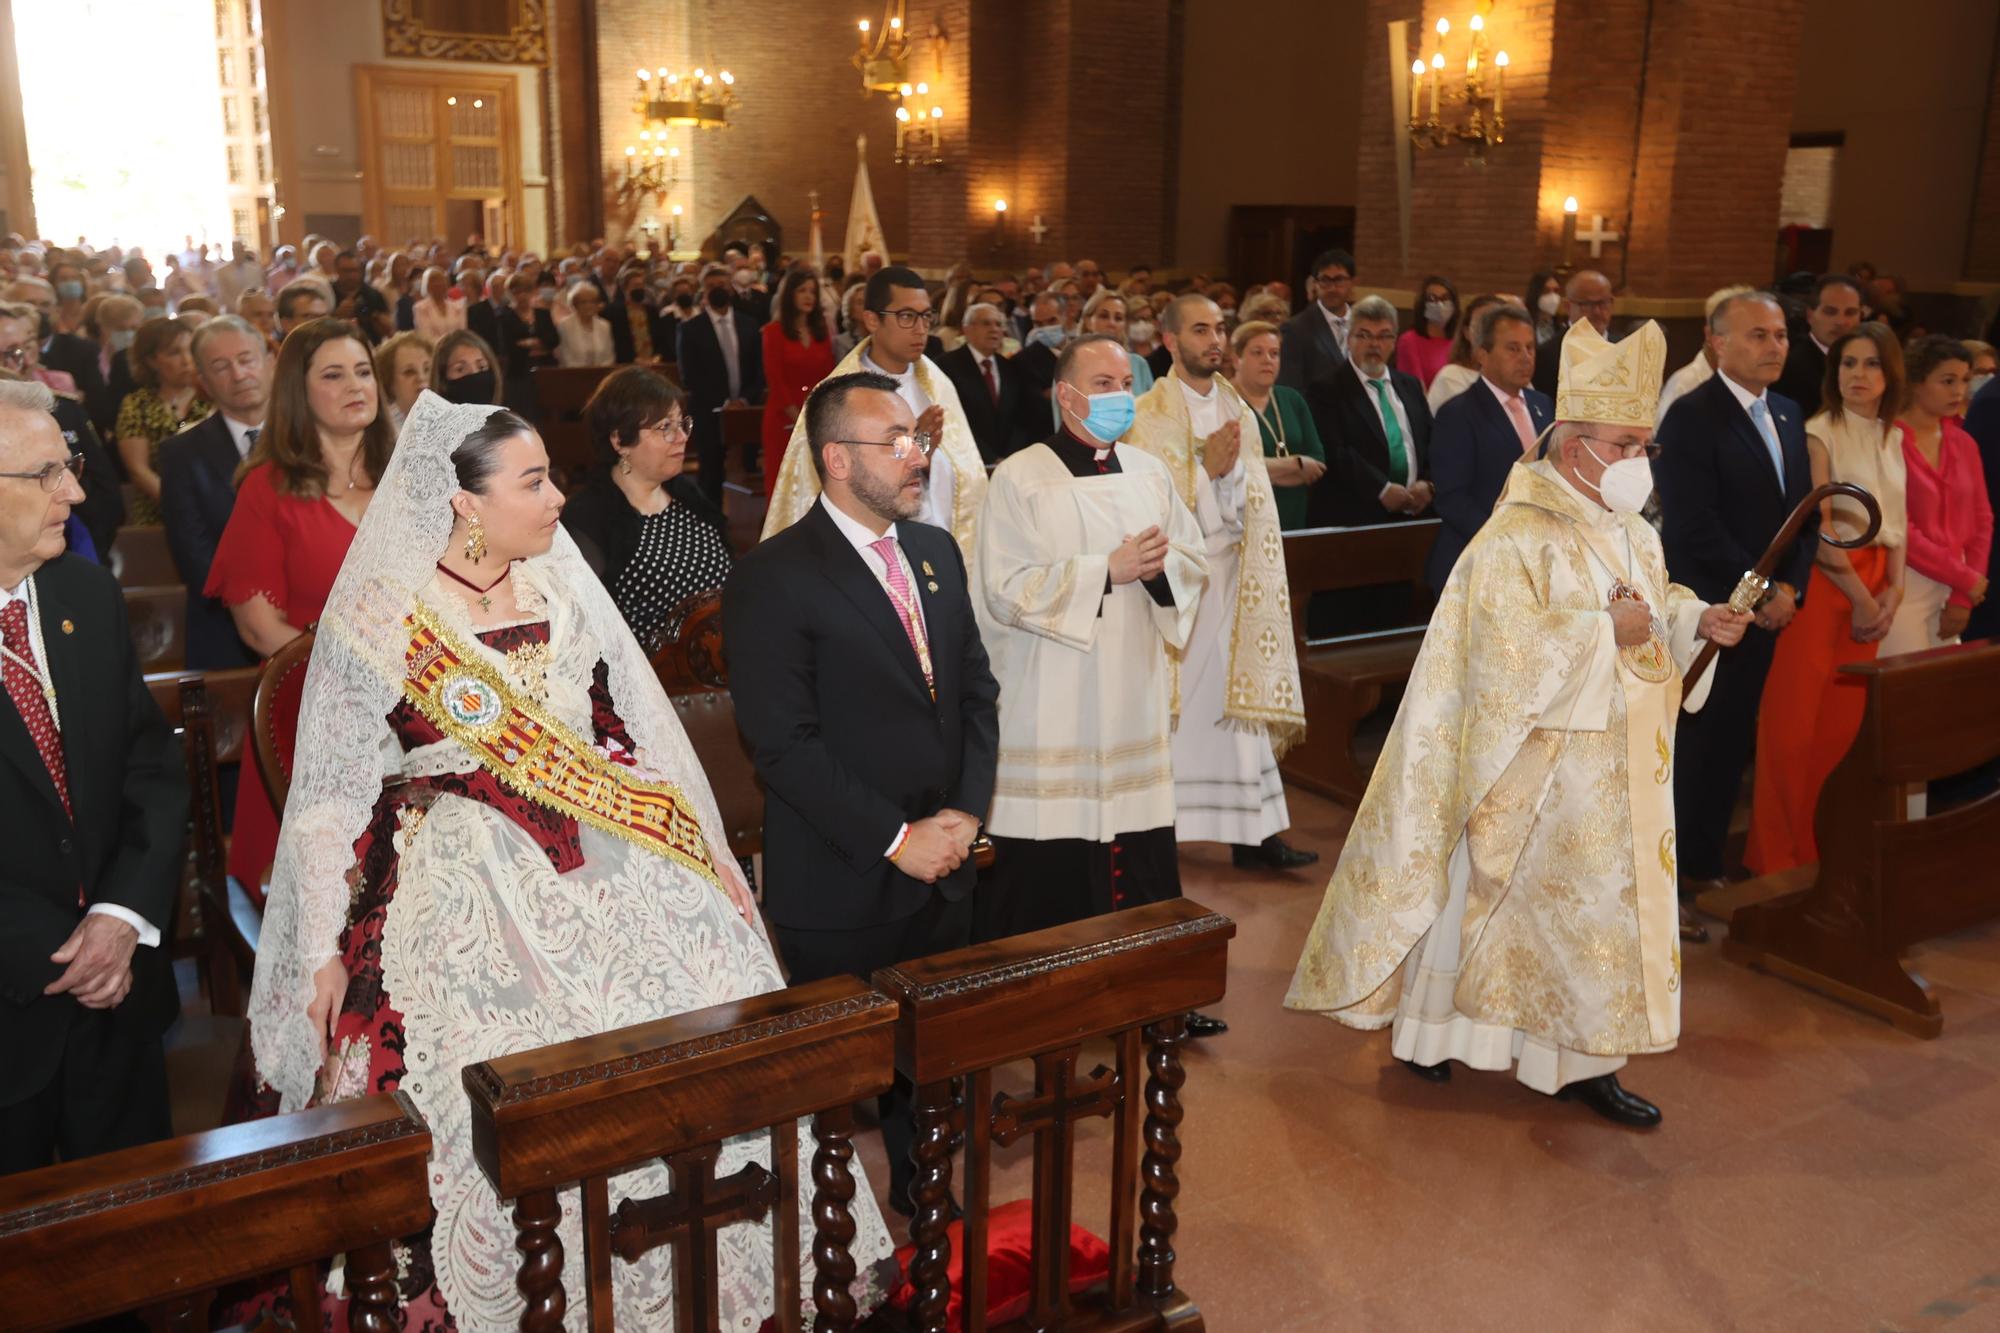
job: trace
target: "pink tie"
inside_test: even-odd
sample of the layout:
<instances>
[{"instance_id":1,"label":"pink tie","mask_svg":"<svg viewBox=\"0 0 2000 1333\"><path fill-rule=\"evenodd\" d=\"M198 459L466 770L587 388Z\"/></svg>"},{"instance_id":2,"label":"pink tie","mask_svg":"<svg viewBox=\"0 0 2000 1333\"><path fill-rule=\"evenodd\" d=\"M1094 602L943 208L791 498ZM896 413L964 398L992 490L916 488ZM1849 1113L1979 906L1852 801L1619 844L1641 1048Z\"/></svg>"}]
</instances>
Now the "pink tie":
<instances>
[{"instance_id":1,"label":"pink tie","mask_svg":"<svg viewBox=\"0 0 2000 1333\"><path fill-rule=\"evenodd\" d=\"M927 685L934 687L934 679L928 650L913 616L914 599L897 553L897 544L894 535L887 535L869 545L883 559L885 575L893 603L922 669Z\"/></svg>"},{"instance_id":2,"label":"pink tie","mask_svg":"<svg viewBox=\"0 0 2000 1333\"><path fill-rule=\"evenodd\" d=\"M1512 421L1525 455L1534 446L1537 436L1522 398L1517 394L1505 400L1506 409Z\"/></svg>"}]
</instances>

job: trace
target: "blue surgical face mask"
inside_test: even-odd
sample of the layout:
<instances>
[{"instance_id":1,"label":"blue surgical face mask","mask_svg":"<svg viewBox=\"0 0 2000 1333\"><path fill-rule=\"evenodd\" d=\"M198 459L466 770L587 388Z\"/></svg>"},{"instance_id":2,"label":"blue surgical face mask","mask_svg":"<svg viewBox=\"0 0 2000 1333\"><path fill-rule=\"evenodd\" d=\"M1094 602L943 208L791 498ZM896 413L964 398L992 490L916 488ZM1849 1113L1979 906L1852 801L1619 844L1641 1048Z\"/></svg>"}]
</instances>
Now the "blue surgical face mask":
<instances>
[{"instance_id":1,"label":"blue surgical face mask","mask_svg":"<svg viewBox=\"0 0 2000 1333\"><path fill-rule=\"evenodd\" d=\"M1043 345L1053 351L1059 349L1066 333L1060 324L1031 328L1027 338L1028 345Z\"/></svg>"},{"instance_id":2,"label":"blue surgical face mask","mask_svg":"<svg viewBox=\"0 0 2000 1333\"><path fill-rule=\"evenodd\" d=\"M1128 389L1088 395L1089 410L1082 423L1084 430L1098 442L1107 446L1116 443L1130 429L1135 417L1135 397Z\"/></svg>"},{"instance_id":3,"label":"blue surgical face mask","mask_svg":"<svg viewBox=\"0 0 2000 1333\"><path fill-rule=\"evenodd\" d=\"M84 298L85 292L84 284L80 281L70 280L62 280L54 284L55 291L59 301L66 302L80 301Z\"/></svg>"},{"instance_id":4,"label":"blue surgical face mask","mask_svg":"<svg viewBox=\"0 0 2000 1333\"><path fill-rule=\"evenodd\" d=\"M114 351L124 351L130 348L136 337L136 329L111 330L108 341L110 346Z\"/></svg>"}]
</instances>

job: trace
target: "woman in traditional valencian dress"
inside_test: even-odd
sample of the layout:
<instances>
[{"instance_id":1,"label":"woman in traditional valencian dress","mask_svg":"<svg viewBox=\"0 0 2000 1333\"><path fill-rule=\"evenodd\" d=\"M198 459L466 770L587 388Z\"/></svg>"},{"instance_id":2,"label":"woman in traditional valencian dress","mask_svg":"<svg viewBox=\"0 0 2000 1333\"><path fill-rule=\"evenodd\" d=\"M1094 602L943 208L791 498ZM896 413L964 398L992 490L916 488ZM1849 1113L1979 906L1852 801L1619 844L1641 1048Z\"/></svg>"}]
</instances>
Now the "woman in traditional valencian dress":
<instances>
[{"instance_id":1,"label":"woman in traditional valencian dress","mask_svg":"<svg viewBox=\"0 0 2000 1333\"><path fill-rule=\"evenodd\" d=\"M434 1227L402 1264L405 1328L516 1328L522 1308L510 1215L473 1161L463 1066L775 990L784 985L747 888L722 838L717 806L667 699L612 602L557 522L562 506L541 440L520 416L485 405L452 405L427 392L416 403L320 621L305 692L294 766L249 1013L257 1073L283 1111L401 1087L431 1126ZM755 1331L775 1306L769 1226L747 1221L722 1233L722 1328ZM620 1326L660 1327L673 1283L668 1249L614 1268ZM856 1193L857 1298L865 1311L880 1298L876 1264L891 1255L890 1238L865 1186ZM564 1193L565 1286L584 1290L576 1190ZM728 1141L716 1170L724 1175L768 1153L768 1135ZM657 1165L614 1179L613 1196L660 1194L669 1182ZM809 1221L796 1262L811 1290ZM584 1302L572 1300L569 1324L582 1327Z\"/></svg>"}]
</instances>

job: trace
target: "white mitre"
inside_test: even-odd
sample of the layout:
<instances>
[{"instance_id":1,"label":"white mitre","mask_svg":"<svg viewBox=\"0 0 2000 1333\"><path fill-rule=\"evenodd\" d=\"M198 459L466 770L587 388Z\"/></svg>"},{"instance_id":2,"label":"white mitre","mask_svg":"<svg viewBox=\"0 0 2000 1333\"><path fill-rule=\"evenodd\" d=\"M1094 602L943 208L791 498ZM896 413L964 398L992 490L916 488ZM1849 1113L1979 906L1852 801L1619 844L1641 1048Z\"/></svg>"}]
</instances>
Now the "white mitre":
<instances>
[{"instance_id":1,"label":"white mitre","mask_svg":"<svg viewBox=\"0 0 2000 1333\"><path fill-rule=\"evenodd\" d=\"M1562 342L1554 421L1638 427L1651 431L1663 382L1667 352L1666 338L1656 321L1648 320L1615 344L1607 340L1586 320L1572 324Z\"/></svg>"}]
</instances>

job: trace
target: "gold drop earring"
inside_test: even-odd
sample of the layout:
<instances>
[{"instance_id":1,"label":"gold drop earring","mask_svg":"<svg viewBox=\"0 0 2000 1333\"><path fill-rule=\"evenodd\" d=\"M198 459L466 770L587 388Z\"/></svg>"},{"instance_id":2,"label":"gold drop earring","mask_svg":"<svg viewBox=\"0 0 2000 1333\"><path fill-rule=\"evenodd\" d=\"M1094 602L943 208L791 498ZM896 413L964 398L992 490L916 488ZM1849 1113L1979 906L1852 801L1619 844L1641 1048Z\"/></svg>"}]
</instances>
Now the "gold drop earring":
<instances>
[{"instance_id":1,"label":"gold drop earring","mask_svg":"<svg viewBox=\"0 0 2000 1333\"><path fill-rule=\"evenodd\" d=\"M487 543L480 518L475 514L469 519L467 536L464 545L465 556L476 565L480 563L487 551Z\"/></svg>"}]
</instances>

